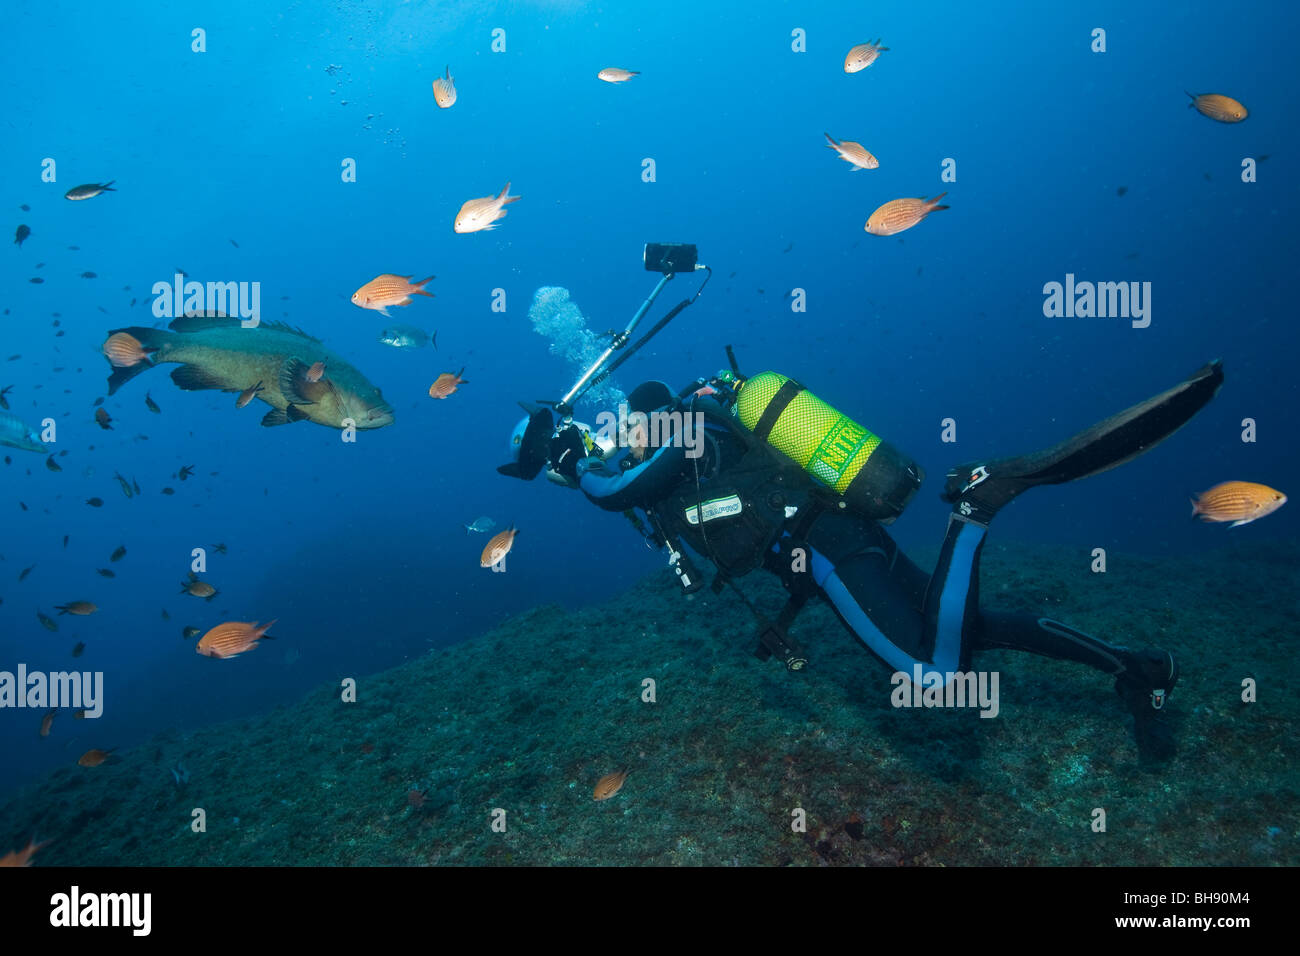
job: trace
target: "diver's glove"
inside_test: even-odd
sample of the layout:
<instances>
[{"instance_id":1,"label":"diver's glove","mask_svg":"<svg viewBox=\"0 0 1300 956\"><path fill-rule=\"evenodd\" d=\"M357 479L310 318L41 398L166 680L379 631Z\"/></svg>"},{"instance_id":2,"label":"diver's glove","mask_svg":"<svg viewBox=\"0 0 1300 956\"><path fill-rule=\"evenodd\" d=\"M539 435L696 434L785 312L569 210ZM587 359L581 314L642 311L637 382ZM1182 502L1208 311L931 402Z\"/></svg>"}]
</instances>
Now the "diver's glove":
<instances>
[{"instance_id":1,"label":"diver's glove","mask_svg":"<svg viewBox=\"0 0 1300 956\"><path fill-rule=\"evenodd\" d=\"M1126 669L1116 679L1115 690L1134 717L1134 732L1141 761L1148 764L1165 762L1174 756L1176 749L1173 732L1164 714L1164 707L1179 677L1179 666L1169 652L1158 648L1145 648L1139 651L1125 653Z\"/></svg>"},{"instance_id":2,"label":"diver's glove","mask_svg":"<svg viewBox=\"0 0 1300 956\"><path fill-rule=\"evenodd\" d=\"M578 479L577 468L580 461L589 454L578 427L570 426L561 430L551 439L548 456L552 469L571 483L576 483Z\"/></svg>"}]
</instances>

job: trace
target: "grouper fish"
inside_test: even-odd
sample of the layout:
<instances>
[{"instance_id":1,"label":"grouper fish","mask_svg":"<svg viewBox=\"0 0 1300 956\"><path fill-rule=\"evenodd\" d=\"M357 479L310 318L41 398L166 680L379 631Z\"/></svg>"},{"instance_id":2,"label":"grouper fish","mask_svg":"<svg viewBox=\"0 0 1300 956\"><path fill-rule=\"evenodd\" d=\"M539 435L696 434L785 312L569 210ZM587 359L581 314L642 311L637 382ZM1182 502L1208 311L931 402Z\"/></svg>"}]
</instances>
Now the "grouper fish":
<instances>
[{"instance_id":1,"label":"grouper fish","mask_svg":"<svg viewBox=\"0 0 1300 956\"><path fill-rule=\"evenodd\" d=\"M39 439L37 433L16 416L6 412L0 412L0 445L45 454L50 450Z\"/></svg>"},{"instance_id":2,"label":"grouper fish","mask_svg":"<svg viewBox=\"0 0 1300 956\"><path fill-rule=\"evenodd\" d=\"M136 338L149 353L149 359L127 367L115 368L107 381L110 395L136 375L157 364L180 363L170 376L182 390L215 389L240 393L259 382L263 385L255 397L273 407L260 422L267 427L305 420L342 430L350 418L358 429L378 429L394 422L394 412L377 387L343 358L328 350L319 340L282 322L264 321L252 328L243 328L238 317L196 314L175 319L169 326L170 331L143 327L120 328L109 333L125 332ZM308 380L308 372L317 361L324 364L327 374L314 382Z\"/></svg>"}]
</instances>

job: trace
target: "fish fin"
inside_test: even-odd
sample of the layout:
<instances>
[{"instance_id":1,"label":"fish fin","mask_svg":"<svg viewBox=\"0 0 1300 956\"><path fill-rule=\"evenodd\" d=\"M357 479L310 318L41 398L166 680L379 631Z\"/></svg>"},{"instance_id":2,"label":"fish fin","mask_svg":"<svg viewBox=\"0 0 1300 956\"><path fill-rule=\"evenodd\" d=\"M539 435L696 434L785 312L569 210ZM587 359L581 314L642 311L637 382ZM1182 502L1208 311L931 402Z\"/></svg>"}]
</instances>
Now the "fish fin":
<instances>
[{"instance_id":1,"label":"fish fin","mask_svg":"<svg viewBox=\"0 0 1300 956\"><path fill-rule=\"evenodd\" d=\"M311 404L310 400L303 395L299 388L299 383L304 382L310 367L306 362L295 357L289 357L282 363L279 373L279 387L287 402L294 404Z\"/></svg>"},{"instance_id":2,"label":"fish fin","mask_svg":"<svg viewBox=\"0 0 1300 956\"><path fill-rule=\"evenodd\" d=\"M1250 523L1256 519L1252 517L1252 518L1238 520L1233 522L1229 526L1229 528L1233 528L1242 525Z\"/></svg>"},{"instance_id":3,"label":"fish fin","mask_svg":"<svg viewBox=\"0 0 1300 956\"><path fill-rule=\"evenodd\" d=\"M108 378L108 395L113 395L123 385L139 374L153 367L152 362L140 362L132 366L115 368Z\"/></svg>"},{"instance_id":4,"label":"fish fin","mask_svg":"<svg viewBox=\"0 0 1300 956\"><path fill-rule=\"evenodd\" d=\"M946 205L937 205L939 201L948 193L946 191L939 194L932 199L928 200L927 204L930 208L930 211L950 208Z\"/></svg>"},{"instance_id":5,"label":"fish fin","mask_svg":"<svg viewBox=\"0 0 1300 956\"><path fill-rule=\"evenodd\" d=\"M177 386L183 390L195 390L222 389L226 387L226 383L212 373L196 365L184 364L172 370L171 377Z\"/></svg>"},{"instance_id":6,"label":"fish fin","mask_svg":"<svg viewBox=\"0 0 1300 956\"><path fill-rule=\"evenodd\" d=\"M213 314L195 313L178 317L168 324L168 328L175 332L190 333L211 329L236 327L240 326L240 319L222 314Z\"/></svg>"},{"instance_id":7,"label":"fish fin","mask_svg":"<svg viewBox=\"0 0 1300 956\"><path fill-rule=\"evenodd\" d=\"M425 291L423 287L429 282L434 280L436 276L431 274L429 277L411 285L411 290L412 294L418 294L433 298L434 294Z\"/></svg>"},{"instance_id":8,"label":"fish fin","mask_svg":"<svg viewBox=\"0 0 1300 956\"><path fill-rule=\"evenodd\" d=\"M1192 506L1191 518L1196 518L1200 511L1199 501L1195 495L1189 495L1189 499Z\"/></svg>"},{"instance_id":9,"label":"fish fin","mask_svg":"<svg viewBox=\"0 0 1300 956\"><path fill-rule=\"evenodd\" d=\"M308 414L301 409L298 405L290 403L285 410L289 422L295 422L307 419L309 418Z\"/></svg>"},{"instance_id":10,"label":"fish fin","mask_svg":"<svg viewBox=\"0 0 1300 956\"><path fill-rule=\"evenodd\" d=\"M114 180L99 186L99 188L104 191L117 191L112 188L112 184L116 181Z\"/></svg>"},{"instance_id":11,"label":"fish fin","mask_svg":"<svg viewBox=\"0 0 1300 956\"><path fill-rule=\"evenodd\" d=\"M261 420L261 425L265 427L272 427L289 423L289 419L285 411L272 408Z\"/></svg>"}]
</instances>

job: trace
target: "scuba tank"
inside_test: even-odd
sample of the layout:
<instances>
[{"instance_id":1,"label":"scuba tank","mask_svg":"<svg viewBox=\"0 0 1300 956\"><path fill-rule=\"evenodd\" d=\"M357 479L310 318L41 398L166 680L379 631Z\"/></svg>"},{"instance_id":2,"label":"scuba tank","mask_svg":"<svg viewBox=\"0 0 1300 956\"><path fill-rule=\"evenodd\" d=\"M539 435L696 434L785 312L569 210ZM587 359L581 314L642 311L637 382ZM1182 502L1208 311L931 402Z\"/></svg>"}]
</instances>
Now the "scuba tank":
<instances>
[{"instance_id":1,"label":"scuba tank","mask_svg":"<svg viewBox=\"0 0 1300 956\"><path fill-rule=\"evenodd\" d=\"M755 435L799 465L805 472L841 497L841 505L871 520L889 523L900 515L924 479L923 470L890 445L804 388L801 384L779 373L768 371L743 379L737 376L735 412L741 423Z\"/></svg>"}]
</instances>

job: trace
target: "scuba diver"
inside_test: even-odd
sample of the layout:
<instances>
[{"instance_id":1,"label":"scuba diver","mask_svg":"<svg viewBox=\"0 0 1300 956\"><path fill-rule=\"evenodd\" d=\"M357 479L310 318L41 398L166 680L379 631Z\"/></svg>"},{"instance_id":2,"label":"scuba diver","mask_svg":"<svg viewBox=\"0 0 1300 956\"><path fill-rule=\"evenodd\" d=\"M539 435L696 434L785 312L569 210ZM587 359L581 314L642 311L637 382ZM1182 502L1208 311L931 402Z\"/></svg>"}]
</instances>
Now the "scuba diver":
<instances>
[{"instance_id":1,"label":"scuba diver","mask_svg":"<svg viewBox=\"0 0 1300 956\"><path fill-rule=\"evenodd\" d=\"M1004 647L1084 664L1115 677L1115 690L1134 719L1134 735L1144 764L1172 758L1176 745L1162 710L1179 677L1179 666L1168 649L1116 646L1051 618L982 609L978 597L980 554L990 524L1001 507L1032 487L1073 481L1113 468L1143 453L1184 425L1214 396L1224 380L1220 362L1211 362L1182 382L1047 449L1018 457L976 460L949 470L940 498L952 505L937 566L928 574L903 554L884 527L900 515L921 484L923 472L900 452L784 375L769 371L745 377L728 345L731 368L675 391L663 382L647 381L629 394L626 407L595 430L572 419L572 402L631 355L606 365L674 273L696 269L694 246L650 245L646 252L647 270L654 261L665 277L631 323L563 399L545 406L520 403L528 413L510 436L511 461L497 471L529 481L545 470L549 480L579 490L601 509L624 513L652 545L667 547L670 564L687 594L703 585L682 544L715 565L714 591L730 585L760 620L758 653L798 671L808 659L788 628L809 597L821 596L863 645L893 669L926 686L943 686L968 669L974 652ZM767 620L735 582L760 566L778 576L790 597L775 621ZM701 293L683 302L634 346L636 350Z\"/></svg>"}]
</instances>

